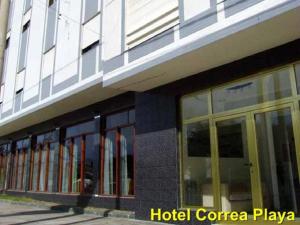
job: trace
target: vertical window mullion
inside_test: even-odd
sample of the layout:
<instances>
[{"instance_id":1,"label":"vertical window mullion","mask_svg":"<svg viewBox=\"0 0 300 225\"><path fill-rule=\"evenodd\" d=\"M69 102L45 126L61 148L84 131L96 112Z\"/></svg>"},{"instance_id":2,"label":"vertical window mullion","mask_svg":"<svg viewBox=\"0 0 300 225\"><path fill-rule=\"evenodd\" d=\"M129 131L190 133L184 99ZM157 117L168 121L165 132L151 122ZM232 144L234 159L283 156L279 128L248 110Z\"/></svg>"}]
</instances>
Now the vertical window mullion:
<instances>
[{"instance_id":1,"label":"vertical window mullion","mask_svg":"<svg viewBox=\"0 0 300 225\"><path fill-rule=\"evenodd\" d=\"M46 144L47 151L46 149L47 153L46 160L46 164L45 179L45 183L44 181L45 185L45 189L44 187L45 192L48 192L48 183L49 169L49 165L50 149L50 144L48 141Z\"/></svg>"}]
</instances>

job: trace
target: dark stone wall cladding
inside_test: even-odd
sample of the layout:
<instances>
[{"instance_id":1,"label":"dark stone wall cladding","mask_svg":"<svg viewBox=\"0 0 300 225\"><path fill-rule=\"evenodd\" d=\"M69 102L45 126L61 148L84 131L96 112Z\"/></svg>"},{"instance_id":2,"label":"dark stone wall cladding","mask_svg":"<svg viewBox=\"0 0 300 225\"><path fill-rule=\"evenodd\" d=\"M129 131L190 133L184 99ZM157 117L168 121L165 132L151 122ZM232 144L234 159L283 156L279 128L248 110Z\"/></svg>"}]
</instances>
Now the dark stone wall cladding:
<instances>
[{"instance_id":1,"label":"dark stone wall cladding","mask_svg":"<svg viewBox=\"0 0 300 225\"><path fill-rule=\"evenodd\" d=\"M178 176L177 153L178 146L177 142L176 121L176 101L174 96L167 96L156 93L148 93L136 93L136 100L136 173L136 200L140 207L136 213L136 217L142 219L150 219L150 208L161 208L165 210L177 209L178 193Z\"/></svg>"}]
</instances>

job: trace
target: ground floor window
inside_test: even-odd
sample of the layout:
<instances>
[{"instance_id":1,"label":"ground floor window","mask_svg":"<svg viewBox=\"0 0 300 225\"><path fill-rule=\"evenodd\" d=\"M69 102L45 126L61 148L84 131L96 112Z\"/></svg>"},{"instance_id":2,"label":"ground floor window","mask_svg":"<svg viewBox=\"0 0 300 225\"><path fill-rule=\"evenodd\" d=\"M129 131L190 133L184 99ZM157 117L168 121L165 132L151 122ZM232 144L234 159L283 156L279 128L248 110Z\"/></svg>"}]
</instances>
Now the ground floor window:
<instances>
[{"instance_id":1,"label":"ground floor window","mask_svg":"<svg viewBox=\"0 0 300 225\"><path fill-rule=\"evenodd\" d=\"M134 138L134 128L133 124L135 120L134 110L123 112L111 115L106 118L106 128L104 138L104 149L102 153L103 154L102 167L103 174L102 179L102 194L107 195L129 196L134 194Z\"/></svg>"},{"instance_id":2,"label":"ground floor window","mask_svg":"<svg viewBox=\"0 0 300 225\"><path fill-rule=\"evenodd\" d=\"M300 191L299 176L300 166L297 160L300 156L300 133L298 129L300 116L299 103L300 99L298 82L300 75L299 64L294 64L250 78L182 97L181 101L182 131L182 175L181 179L182 205L188 207L192 206L212 208L217 210L230 211L246 211L251 213L254 208L265 208L277 211L293 211L300 215Z\"/></svg>"},{"instance_id":3,"label":"ground floor window","mask_svg":"<svg viewBox=\"0 0 300 225\"><path fill-rule=\"evenodd\" d=\"M10 144L2 144L4 145L0 145L0 190L5 188L6 182L7 169L9 161L9 158Z\"/></svg>"},{"instance_id":4,"label":"ground floor window","mask_svg":"<svg viewBox=\"0 0 300 225\"><path fill-rule=\"evenodd\" d=\"M32 156L31 165L32 168L31 190L35 191L46 192L56 192L58 189L58 174L59 166L58 168L59 154L59 136L58 131L54 131L46 133L36 136L36 144L35 148L32 152Z\"/></svg>"},{"instance_id":5,"label":"ground floor window","mask_svg":"<svg viewBox=\"0 0 300 225\"><path fill-rule=\"evenodd\" d=\"M134 110L126 110L122 112L101 117L97 117L90 121L84 122L68 127L33 136L29 139L20 140L13 143L13 147L9 149L9 171L8 188L15 190L39 192L55 192L85 194L96 194L122 196L134 196L134 131L135 115ZM0 146L0 185L4 185L5 164L6 156L4 153L3 146Z\"/></svg>"},{"instance_id":6,"label":"ground floor window","mask_svg":"<svg viewBox=\"0 0 300 225\"><path fill-rule=\"evenodd\" d=\"M83 123L70 127L66 129L66 136L65 145L63 151L63 158L62 162L63 166L62 174L62 191L65 192L79 193L94 194L98 193L98 179L100 167L99 164L100 157L99 134L99 125L97 124L98 120L94 120Z\"/></svg>"}]
</instances>

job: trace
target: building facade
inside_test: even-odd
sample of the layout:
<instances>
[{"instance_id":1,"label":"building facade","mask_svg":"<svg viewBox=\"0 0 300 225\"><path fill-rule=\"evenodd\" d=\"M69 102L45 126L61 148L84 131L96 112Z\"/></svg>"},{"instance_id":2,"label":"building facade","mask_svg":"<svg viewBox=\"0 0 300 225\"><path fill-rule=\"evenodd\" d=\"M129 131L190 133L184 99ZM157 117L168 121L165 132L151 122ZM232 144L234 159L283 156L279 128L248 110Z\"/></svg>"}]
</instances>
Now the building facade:
<instances>
[{"instance_id":1,"label":"building facade","mask_svg":"<svg viewBox=\"0 0 300 225\"><path fill-rule=\"evenodd\" d=\"M199 2L191 0L127 0L10 0L1 84L0 109L0 189L6 193L73 205L88 206L135 211L136 218L149 220L150 208L167 210L205 207L209 210L252 212L253 208L266 208L270 210L300 212L300 135L298 127L300 123L299 101L300 97L300 0L204 0ZM192 221L181 224L195 224L200 222Z\"/></svg>"}]
</instances>

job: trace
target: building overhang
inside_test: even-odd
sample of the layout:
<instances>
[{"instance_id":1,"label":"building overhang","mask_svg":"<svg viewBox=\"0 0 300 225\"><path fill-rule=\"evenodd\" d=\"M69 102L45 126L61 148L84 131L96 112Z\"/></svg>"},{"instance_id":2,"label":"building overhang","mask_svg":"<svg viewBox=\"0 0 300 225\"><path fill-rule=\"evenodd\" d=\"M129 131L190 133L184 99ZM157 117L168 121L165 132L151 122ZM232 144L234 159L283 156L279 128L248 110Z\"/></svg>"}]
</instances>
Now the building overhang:
<instances>
[{"instance_id":1,"label":"building overhang","mask_svg":"<svg viewBox=\"0 0 300 225\"><path fill-rule=\"evenodd\" d=\"M300 1L292 1L270 9L258 15L242 20L216 32L204 36L199 35L195 33L181 40L176 42L176 45L166 47L164 51L144 57L135 62L104 75L103 82L104 86L120 89L134 91L144 91L196 74L249 56L284 44L300 38L300 31L299 27L300 17Z\"/></svg>"}]
</instances>

